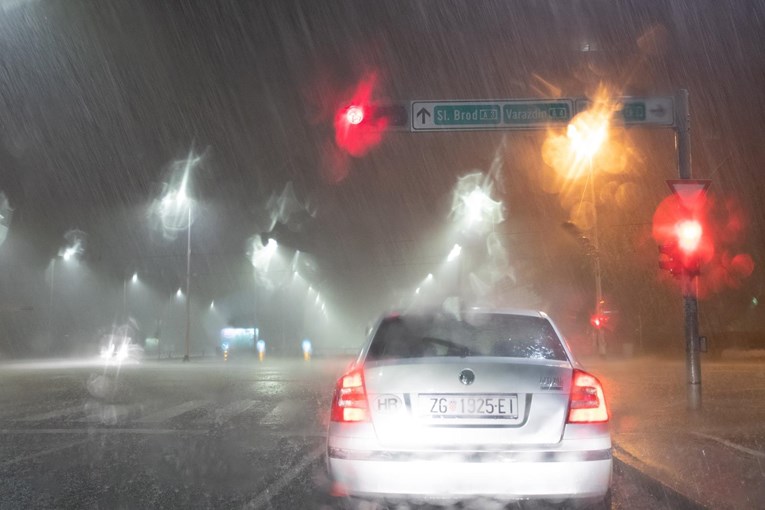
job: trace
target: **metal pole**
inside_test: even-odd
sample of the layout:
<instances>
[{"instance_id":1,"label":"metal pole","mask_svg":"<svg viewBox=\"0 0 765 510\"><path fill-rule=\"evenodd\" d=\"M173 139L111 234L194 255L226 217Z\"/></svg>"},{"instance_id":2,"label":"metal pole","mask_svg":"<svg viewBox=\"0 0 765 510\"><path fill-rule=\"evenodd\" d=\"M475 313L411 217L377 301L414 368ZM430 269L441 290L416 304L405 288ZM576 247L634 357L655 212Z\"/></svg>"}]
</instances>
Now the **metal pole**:
<instances>
[{"instance_id":1,"label":"metal pole","mask_svg":"<svg viewBox=\"0 0 765 510\"><path fill-rule=\"evenodd\" d=\"M686 367L688 386L688 409L696 410L701 408L701 377L700 354L698 338L699 329L698 316L697 283L696 277L684 274L682 283L684 306L684 329L686 349ZM675 99L677 117L676 142L678 161L679 179L692 179L691 155L689 96L688 90L678 90Z\"/></svg>"},{"instance_id":2,"label":"metal pole","mask_svg":"<svg viewBox=\"0 0 765 510\"><path fill-rule=\"evenodd\" d=\"M51 264L50 287L49 310L48 333L52 338L52 329L54 309L54 281L55 273L56 257L54 257Z\"/></svg>"},{"instance_id":3,"label":"metal pole","mask_svg":"<svg viewBox=\"0 0 765 510\"><path fill-rule=\"evenodd\" d=\"M591 186L591 193L593 205L593 240L595 271L595 287L596 292L595 301L595 311L596 317L602 317L602 304L603 300L602 291L602 278L599 249L599 233L597 203L595 188L595 175L592 162L592 157L589 163ZM596 330L596 337L598 352L600 356L606 356L606 349L603 329L601 324Z\"/></svg>"},{"instance_id":4,"label":"metal pole","mask_svg":"<svg viewBox=\"0 0 765 510\"><path fill-rule=\"evenodd\" d=\"M127 321L127 279L123 279L123 309L122 311L126 321Z\"/></svg>"},{"instance_id":5,"label":"metal pole","mask_svg":"<svg viewBox=\"0 0 765 510\"><path fill-rule=\"evenodd\" d=\"M191 222L192 214L191 207L191 202L189 202L188 213L187 238L187 259L186 282L186 318L185 341L185 353L183 361L188 362L190 359L190 280L191 272L190 274L191 254Z\"/></svg>"}]
</instances>

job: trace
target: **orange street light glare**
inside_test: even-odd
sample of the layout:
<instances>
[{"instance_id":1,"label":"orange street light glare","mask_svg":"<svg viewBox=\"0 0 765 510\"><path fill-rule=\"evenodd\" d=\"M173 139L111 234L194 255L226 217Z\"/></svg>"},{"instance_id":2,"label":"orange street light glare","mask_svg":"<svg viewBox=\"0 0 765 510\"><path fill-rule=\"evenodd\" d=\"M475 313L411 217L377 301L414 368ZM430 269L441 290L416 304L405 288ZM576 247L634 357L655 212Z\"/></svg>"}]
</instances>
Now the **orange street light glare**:
<instances>
[{"instance_id":1,"label":"orange street light glare","mask_svg":"<svg viewBox=\"0 0 765 510\"><path fill-rule=\"evenodd\" d=\"M607 139L608 129L608 117L604 115L599 115L596 113L592 115L581 115L576 118L568 125L567 134L572 149L578 159L590 159L595 156Z\"/></svg>"}]
</instances>

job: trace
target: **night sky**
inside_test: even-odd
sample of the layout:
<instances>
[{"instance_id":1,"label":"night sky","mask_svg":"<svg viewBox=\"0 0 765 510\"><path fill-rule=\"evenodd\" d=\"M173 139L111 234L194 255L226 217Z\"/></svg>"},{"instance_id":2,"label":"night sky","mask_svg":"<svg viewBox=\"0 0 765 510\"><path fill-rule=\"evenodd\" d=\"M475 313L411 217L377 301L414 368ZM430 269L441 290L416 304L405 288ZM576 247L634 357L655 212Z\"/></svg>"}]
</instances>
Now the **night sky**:
<instances>
[{"instance_id":1,"label":"night sky","mask_svg":"<svg viewBox=\"0 0 765 510\"><path fill-rule=\"evenodd\" d=\"M203 157L193 174L192 194L198 201L192 233L192 291L199 307L228 300L225 323L273 300L256 288L281 285L256 279L247 256L248 238L269 233L286 250L298 249L311 256L310 278L337 311L338 343L360 342L364 324L383 308L393 305L441 263L452 244L447 227L456 179L474 171L495 172L495 198L505 203L505 221L496 227L510 269L494 282L507 295L535 296L532 304L556 312L574 333L585 325L593 290L586 250L562 228L575 204L548 183L550 172L542 153L546 132L385 133L381 142L361 157L351 157L335 145L333 118L362 82L372 83L376 100L467 99L593 96L602 85L614 96L670 95L682 87L690 91L694 177L714 179L712 190L721 202L730 201L748 226L729 248L752 256L756 268L751 276L712 294L702 307L702 330L721 334L752 314L751 300L762 292L765 143L765 2L759 0L555 1L88 1L0 0L0 187L14 212L0 253L0 352L15 354L63 352L44 339L50 323L50 261L66 242L65 233L75 228L87 234L81 261L88 278L61 274L58 315L53 315L61 332L84 338L118 319L124 280L137 271L158 296L169 296L184 285L186 234L163 236L150 212L165 189L173 169L191 153ZM618 334L630 336L638 325L674 334L678 327L679 293L659 272L651 225L654 209L669 192L664 180L678 176L672 130L631 129L615 135L624 148L621 173L603 172L598 200L606 296L622 318ZM265 304L254 320L275 323ZM133 312L145 323L157 322L148 309ZM281 302L290 308L290 296L283 292Z\"/></svg>"}]
</instances>

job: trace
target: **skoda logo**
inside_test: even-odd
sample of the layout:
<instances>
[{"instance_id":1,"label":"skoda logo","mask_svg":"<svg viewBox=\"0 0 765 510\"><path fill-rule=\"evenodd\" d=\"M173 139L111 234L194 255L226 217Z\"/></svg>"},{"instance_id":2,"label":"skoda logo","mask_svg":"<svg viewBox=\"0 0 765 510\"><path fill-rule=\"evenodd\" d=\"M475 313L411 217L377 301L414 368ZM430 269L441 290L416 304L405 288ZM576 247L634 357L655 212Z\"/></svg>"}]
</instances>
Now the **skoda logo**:
<instances>
[{"instance_id":1,"label":"skoda logo","mask_svg":"<svg viewBox=\"0 0 765 510\"><path fill-rule=\"evenodd\" d=\"M465 385L471 385L475 379L475 375L473 371L469 369L465 369L460 372L459 377L460 382Z\"/></svg>"}]
</instances>

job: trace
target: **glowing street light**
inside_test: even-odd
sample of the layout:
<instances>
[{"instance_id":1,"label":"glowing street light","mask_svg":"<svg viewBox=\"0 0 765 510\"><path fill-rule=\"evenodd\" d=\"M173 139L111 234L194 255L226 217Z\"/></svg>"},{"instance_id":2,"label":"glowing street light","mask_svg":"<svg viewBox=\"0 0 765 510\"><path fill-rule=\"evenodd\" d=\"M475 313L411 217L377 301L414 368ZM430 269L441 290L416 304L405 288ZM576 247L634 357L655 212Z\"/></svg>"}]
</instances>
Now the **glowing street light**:
<instances>
[{"instance_id":1,"label":"glowing street light","mask_svg":"<svg viewBox=\"0 0 765 510\"><path fill-rule=\"evenodd\" d=\"M164 225L172 224L176 228L181 226L179 218L186 216L185 228L187 232L186 283L186 315L185 352L183 361L189 361L190 347L190 328L191 306L190 284L191 274L191 245L192 213L194 201L189 194L189 183L193 168L201 161L201 157L194 156L190 152L183 165L180 184L177 189L170 190L162 199L160 203L160 214Z\"/></svg>"},{"instance_id":2,"label":"glowing street light","mask_svg":"<svg viewBox=\"0 0 765 510\"><path fill-rule=\"evenodd\" d=\"M137 271L128 279L123 280L123 314L127 319L128 311L128 282L135 286L139 281Z\"/></svg>"},{"instance_id":3,"label":"glowing street light","mask_svg":"<svg viewBox=\"0 0 765 510\"><path fill-rule=\"evenodd\" d=\"M451 215L462 230L466 232L483 231L504 221L504 207L502 202L491 198L493 186L491 178L480 172L475 172L459 178L453 193Z\"/></svg>"},{"instance_id":4,"label":"glowing street light","mask_svg":"<svg viewBox=\"0 0 765 510\"><path fill-rule=\"evenodd\" d=\"M250 246L248 252L249 258L251 263L256 270L263 272L267 270L271 261L278 249L278 243L274 238L269 238L264 244L263 239L259 234L250 239Z\"/></svg>"},{"instance_id":5,"label":"glowing street light","mask_svg":"<svg viewBox=\"0 0 765 510\"><path fill-rule=\"evenodd\" d=\"M50 278L49 325L49 330L52 334L54 303L55 281L55 271L58 258L61 258L63 261L68 262L74 259L78 256L84 253L84 233L78 230L73 230L66 233L64 237L69 241L69 244L61 248L51 261Z\"/></svg>"},{"instance_id":6,"label":"glowing street light","mask_svg":"<svg viewBox=\"0 0 765 510\"><path fill-rule=\"evenodd\" d=\"M63 260L68 261L72 259L78 252L78 250L79 246L70 246L65 249L61 255L63 259Z\"/></svg>"},{"instance_id":7,"label":"glowing street light","mask_svg":"<svg viewBox=\"0 0 765 510\"><path fill-rule=\"evenodd\" d=\"M272 239L269 239L265 247L265 252L268 256L272 256L276 251L278 247L278 243L275 239L271 238Z\"/></svg>"},{"instance_id":8,"label":"glowing street light","mask_svg":"<svg viewBox=\"0 0 765 510\"><path fill-rule=\"evenodd\" d=\"M570 142L572 150L578 158L587 160L591 159L597 154L601 147L608 137L608 118L596 119L593 121L589 121L584 117L580 117L569 124L567 130L567 136Z\"/></svg>"}]
</instances>

